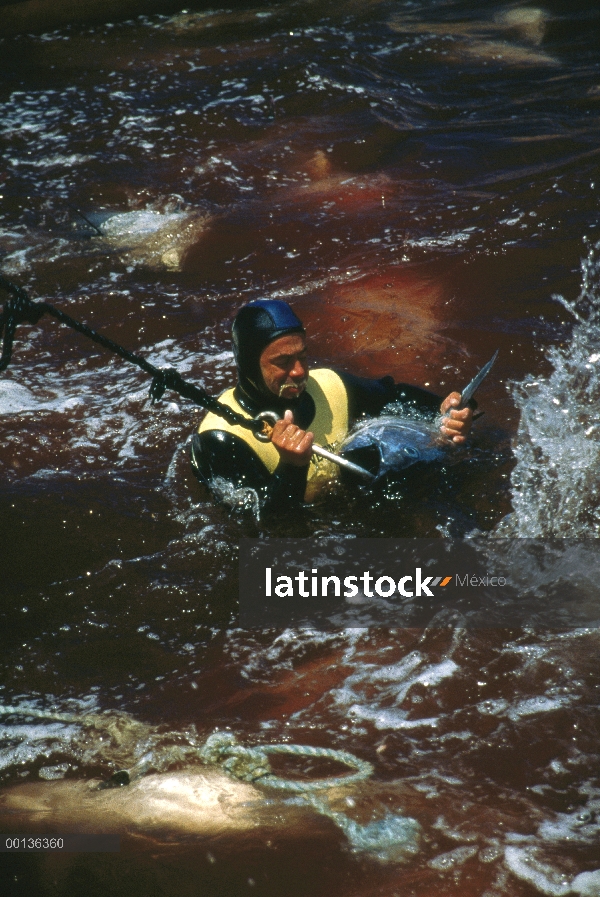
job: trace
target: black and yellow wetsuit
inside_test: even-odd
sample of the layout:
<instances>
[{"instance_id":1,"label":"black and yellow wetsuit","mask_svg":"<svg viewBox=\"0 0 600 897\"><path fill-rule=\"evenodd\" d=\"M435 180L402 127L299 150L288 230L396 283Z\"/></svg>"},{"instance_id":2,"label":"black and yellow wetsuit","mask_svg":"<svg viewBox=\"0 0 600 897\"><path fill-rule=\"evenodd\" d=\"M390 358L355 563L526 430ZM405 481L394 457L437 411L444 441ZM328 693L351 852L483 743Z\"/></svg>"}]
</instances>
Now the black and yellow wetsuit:
<instances>
[{"instance_id":1,"label":"black and yellow wetsuit","mask_svg":"<svg viewBox=\"0 0 600 897\"><path fill-rule=\"evenodd\" d=\"M250 430L229 424L210 412L202 422L192 441L192 463L194 471L200 480L221 496L223 491L214 487L220 480L237 489L245 487L255 490L262 509L285 508L315 499L323 487L338 475L339 469L335 464L319 461L314 455L308 467L298 467L283 463L272 444L258 442ZM433 419L439 412L441 398L425 390L405 384L395 384L391 377L371 380L327 369L317 369L310 374L306 389L299 398L288 404L294 415L294 421L300 428L315 432L315 443L335 449L345 437L351 424L363 416L377 416L389 402L398 402ZM260 411L275 410L280 416L281 410L274 396L272 408L267 401L255 402L239 385L221 395L220 400L244 415L254 418Z\"/></svg>"}]
</instances>

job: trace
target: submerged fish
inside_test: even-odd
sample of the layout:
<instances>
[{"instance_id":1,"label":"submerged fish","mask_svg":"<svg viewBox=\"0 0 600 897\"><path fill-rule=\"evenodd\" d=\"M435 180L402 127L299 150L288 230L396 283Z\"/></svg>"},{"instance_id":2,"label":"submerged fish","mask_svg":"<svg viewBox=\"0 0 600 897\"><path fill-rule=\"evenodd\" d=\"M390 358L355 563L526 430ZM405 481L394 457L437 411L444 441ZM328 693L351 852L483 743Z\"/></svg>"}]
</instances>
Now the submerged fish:
<instances>
[{"instance_id":1,"label":"submerged fish","mask_svg":"<svg viewBox=\"0 0 600 897\"><path fill-rule=\"evenodd\" d=\"M373 474L375 482L392 473L401 473L416 464L452 463L457 446L440 434L439 423L402 417L390 414L359 423L342 445L339 454ZM498 351L462 391L460 407L464 407L470 400L491 369L497 357Z\"/></svg>"},{"instance_id":2,"label":"submerged fish","mask_svg":"<svg viewBox=\"0 0 600 897\"><path fill-rule=\"evenodd\" d=\"M207 228L208 219L206 215L190 211L158 211L149 209L124 212L92 212L85 214L77 209L73 209L93 232L93 236L102 238L104 244L119 252L125 260L133 264L140 264L154 268L166 268L172 270L180 270L183 258L188 248L200 239Z\"/></svg>"},{"instance_id":3,"label":"submerged fish","mask_svg":"<svg viewBox=\"0 0 600 897\"><path fill-rule=\"evenodd\" d=\"M401 33L435 36L444 39L438 50L448 63L459 63L471 58L485 64L492 63L521 68L532 66L559 66L559 60L541 48L551 17L543 9L534 7L514 7L499 12L490 19L479 19L464 21L446 21L430 22L416 21L411 14L395 13L389 23L391 30ZM434 47L427 48L435 52Z\"/></svg>"}]
</instances>

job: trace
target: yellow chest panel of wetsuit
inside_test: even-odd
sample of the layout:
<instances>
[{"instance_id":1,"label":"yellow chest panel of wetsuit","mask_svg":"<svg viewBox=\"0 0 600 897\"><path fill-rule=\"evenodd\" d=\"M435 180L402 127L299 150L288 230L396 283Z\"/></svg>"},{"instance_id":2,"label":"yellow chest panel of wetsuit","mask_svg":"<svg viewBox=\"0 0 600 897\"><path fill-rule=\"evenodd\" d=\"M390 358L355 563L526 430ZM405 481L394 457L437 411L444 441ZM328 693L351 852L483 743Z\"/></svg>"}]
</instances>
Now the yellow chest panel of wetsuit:
<instances>
[{"instance_id":1,"label":"yellow chest panel of wetsuit","mask_svg":"<svg viewBox=\"0 0 600 897\"><path fill-rule=\"evenodd\" d=\"M334 448L344 439L348 430L348 401L347 392L342 380L334 371L327 369L317 369L309 374L306 389L315 404L315 416L307 428L314 433L316 443L325 447ZM271 474L275 471L280 459L279 452L271 443L263 443L256 439L252 431L230 423L210 411L201 423L198 429L199 433L209 430L218 430L230 433L245 442L260 459ZM338 476L339 467L333 463L312 455L307 477L306 501L313 501L324 486ZM247 418L252 417L239 404L234 397L234 389L230 388L219 397L220 402Z\"/></svg>"}]
</instances>

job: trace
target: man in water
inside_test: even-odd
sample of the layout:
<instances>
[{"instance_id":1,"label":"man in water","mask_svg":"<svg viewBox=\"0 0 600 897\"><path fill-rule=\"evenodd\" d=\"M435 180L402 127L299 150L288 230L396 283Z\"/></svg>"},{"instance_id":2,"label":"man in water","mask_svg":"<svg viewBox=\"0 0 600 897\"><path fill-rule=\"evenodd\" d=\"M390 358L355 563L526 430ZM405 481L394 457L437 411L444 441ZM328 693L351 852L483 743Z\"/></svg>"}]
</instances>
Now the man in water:
<instances>
[{"instance_id":1,"label":"man in water","mask_svg":"<svg viewBox=\"0 0 600 897\"><path fill-rule=\"evenodd\" d=\"M238 504L244 490L254 490L263 509L284 509L316 498L321 488L337 476L339 468L331 462L323 461L311 453L313 443L335 448L345 438L352 423L364 416L376 416L390 402L403 404L409 413L417 413L431 420L442 414L440 433L457 444L464 443L470 430L473 413L470 406L459 410L460 394L453 392L443 400L428 391L405 384L395 384L392 377L372 380L326 369L309 370L304 326L286 302L260 299L249 303L238 312L232 330L235 357L238 373L238 384L220 396L220 401L244 416L251 418L264 411L274 412L280 418L274 426L270 443L259 442L251 430L229 423L211 412L206 415L192 441L192 464L196 474L218 497L230 504Z\"/></svg>"}]
</instances>

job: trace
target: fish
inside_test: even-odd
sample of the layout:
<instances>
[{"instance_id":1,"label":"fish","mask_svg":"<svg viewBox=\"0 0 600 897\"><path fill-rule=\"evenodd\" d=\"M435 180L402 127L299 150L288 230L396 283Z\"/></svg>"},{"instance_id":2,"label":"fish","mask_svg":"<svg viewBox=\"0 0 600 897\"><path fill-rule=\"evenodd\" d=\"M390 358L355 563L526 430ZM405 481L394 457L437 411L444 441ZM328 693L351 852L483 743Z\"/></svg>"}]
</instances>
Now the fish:
<instances>
[{"instance_id":1,"label":"fish","mask_svg":"<svg viewBox=\"0 0 600 897\"><path fill-rule=\"evenodd\" d=\"M429 422L407 419L392 414L359 423L339 451L341 457L356 464L370 472L376 482L393 473L400 473L420 462L427 464L440 463L447 459L449 450L453 445L442 442L438 426Z\"/></svg>"},{"instance_id":2,"label":"fish","mask_svg":"<svg viewBox=\"0 0 600 897\"><path fill-rule=\"evenodd\" d=\"M99 780L65 780L50 782L35 782L16 785L0 792L0 824L7 829L12 825L17 830L31 831L37 825L46 825L49 830L121 834L127 831L136 831L149 834L164 832L212 837L222 833L252 830L257 824L257 810L265 805L265 797L254 786L234 780L216 771L195 769L190 771L153 774L143 777L128 787L103 789Z\"/></svg>"},{"instance_id":3,"label":"fish","mask_svg":"<svg viewBox=\"0 0 600 897\"><path fill-rule=\"evenodd\" d=\"M150 209L124 212L86 212L70 207L88 227L90 236L119 253L125 261L157 269L181 270L183 259L189 247L200 240L207 229L208 215L190 211L158 211Z\"/></svg>"},{"instance_id":4,"label":"fish","mask_svg":"<svg viewBox=\"0 0 600 897\"><path fill-rule=\"evenodd\" d=\"M0 790L0 828L4 831L19 831L21 835L41 832L129 836L139 845L145 840L155 846L181 843L216 844L223 838L235 843L235 837L248 848L250 838L263 843L266 835L275 836L279 844L317 837L330 839L332 850L339 842L339 833L324 819L331 820L344 835L353 852L370 854L380 860L400 862L417 854L420 841L420 826L417 820L398 812L389 812L364 824L356 821L345 813L350 798L347 784L334 785L319 796L308 792L294 801L280 799L254 785L234 779L213 768L208 767L142 775L129 785L125 779L113 776L110 783L95 779L50 781L23 783Z\"/></svg>"},{"instance_id":5,"label":"fish","mask_svg":"<svg viewBox=\"0 0 600 897\"><path fill-rule=\"evenodd\" d=\"M341 445L339 452L341 457L371 472L375 483L393 474L402 473L417 464L451 464L456 458L458 447L440 434L439 426L441 418L434 422L404 417L391 413L373 419L360 422ZM461 392L460 408L466 406L489 373L498 355L497 351Z\"/></svg>"},{"instance_id":6,"label":"fish","mask_svg":"<svg viewBox=\"0 0 600 897\"><path fill-rule=\"evenodd\" d=\"M532 66L559 67L559 60L543 50L541 46L552 18L543 9L534 7L514 7L499 12L491 19L480 19L464 21L438 21L424 22L414 20L413 16L395 13L388 24L393 32L433 36L445 39L440 49L448 63L459 63L469 59L474 59L485 64L489 63L521 68ZM427 48L434 51L434 46Z\"/></svg>"}]
</instances>

